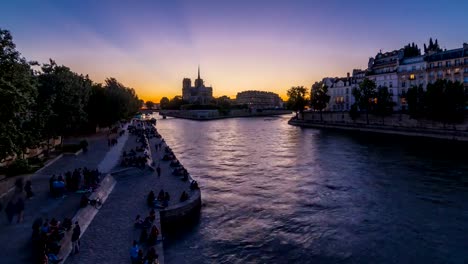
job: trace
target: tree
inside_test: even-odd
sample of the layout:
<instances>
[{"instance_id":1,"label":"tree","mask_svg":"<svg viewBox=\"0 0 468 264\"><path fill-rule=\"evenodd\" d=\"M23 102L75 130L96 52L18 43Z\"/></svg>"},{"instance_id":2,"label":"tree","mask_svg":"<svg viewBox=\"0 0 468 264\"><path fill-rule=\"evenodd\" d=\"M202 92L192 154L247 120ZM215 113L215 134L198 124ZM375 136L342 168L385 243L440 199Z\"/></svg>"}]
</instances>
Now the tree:
<instances>
[{"instance_id":1,"label":"tree","mask_svg":"<svg viewBox=\"0 0 468 264\"><path fill-rule=\"evenodd\" d=\"M352 93L355 98L355 100L361 110L365 110L366 112L366 123L369 124L369 120L368 115L374 103L374 99L376 95L376 85L374 81L370 80L367 78L365 78L362 83L358 87L353 89Z\"/></svg>"},{"instance_id":2,"label":"tree","mask_svg":"<svg viewBox=\"0 0 468 264\"><path fill-rule=\"evenodd\" d=\"M417 86L414 86L408 89L406 93L406 99L408 106L408 112L411 118L418 118L423 116L424 115L425 107L425 93L426 93L421 85Z\"/></svg>"},{"instance_id":3,"label":"tree","mask_svg":"<svg viewBox=\"0 0 468 264\"><path fill-rule=\"evenodd\" d=\"M167 109L168 105L169 105L170 101L167 97L163 97L162 99L161 97L160 104L160 108L163 109Z\"/></svg>"},{"instance_id":4,"label":"tree","mask_svg":"<svg viewBox=\"0 0 468 264\"><path fill-rule=\"evenodd\" d=\"M311 107L315 110L319 110L320 112L320 116L322 122L323 120L322 113L323 109L325 109L329 102L330 98L328 94L328 86L326 85L322 82L316 82L312 85L311 94Z\"/></svg>"},{"instance_id":5,"label":"tree","mask_svg":"<svg viewBox=\"0 0 468 264\"><path fill-rule=\"evenodd\" d=\"M395 104L392 99L392 97L389 92L387 87L379 87L376 94L377 102L375 105L375 112L377 115L382 117L382 122L384 125L384 117L390 115L393 111L393 107Z\"/></svg>"},{"instance_id":6,"label":"tree","mask_svg":"<svg viewBox=\"0 0 468 264\"><path fill-rule=\"evenodd\" d=\"M307 96L308 92L306 88L302 86L297 86L295 87L291 87L287 92L288 100L287 102L288 108L296 112L296 120L298 117L298 113L302 113L301 114L303 118L303 112L307 103Z\"/></svg>"},{"instance_id":7,"label":"tree","mask_svg":"<svg viewBox=\"0 0 468 264\"><path fill-rule=\"evenodd\" d=\"M188 103L184 100L183 100L181 96L175 96L174 98L170 100L166 108L172 110L180 110L182 105L186 104Z\"/></svg>"},{"instance_id":8,"label":"tree","mask_svg":"<svg viewBox=\"0 0 468 264\"><path fill-rule=\"evenodd\" d=\"M34 136L32 123L34 114L32 110L36 103L37 87L34 75L29 63L20 54L16 49L12 36L9 31L0 28L0 160L10 155L23 153L26 147L34 145L36 138Z\"/></svg>"},{"instance_id":9,"label":"tree","mask_svg":"<svg viewBox=\"0 0 468 264\"><path fill-rule=\"evenodd\" d=\"M146 103L145 104L148 109L153 109L155 107L155 103L151 101L146 101Z\"/></svg>"},{"instance_id":10,"label":"tree","mask_svg":"<svg viewBox=\"0 0 468 264\"><path fill-rule=\"evenodd\" d=\"M54 131L63 136L74 134L83 130L88 121L88 115L86 110L91 92L92 82L89 77L78 74L72 71L67 67L63 65L59 66L51 59L49 63L42 66L42 73L39 77L39 96L43 101L39 102L43 108L45 103L51 103L54 115L52 119L48 121L49 126L53 126L53 128L47 128L48 131Z\"/></svg>"},{"instance_id":11,"label":"tree","mask_svg":"<svg viewBox=\"0 0 468 264\"><path fill-rule=\"evenodd\" d=\"M467 99L467 95L462 83L445 80L437 80L435 83L427 85L427 90L425 96L425 104L428 117L432 119L444 122L459 122L464 120L465 104Z\"/></svg>"}]
</instances>

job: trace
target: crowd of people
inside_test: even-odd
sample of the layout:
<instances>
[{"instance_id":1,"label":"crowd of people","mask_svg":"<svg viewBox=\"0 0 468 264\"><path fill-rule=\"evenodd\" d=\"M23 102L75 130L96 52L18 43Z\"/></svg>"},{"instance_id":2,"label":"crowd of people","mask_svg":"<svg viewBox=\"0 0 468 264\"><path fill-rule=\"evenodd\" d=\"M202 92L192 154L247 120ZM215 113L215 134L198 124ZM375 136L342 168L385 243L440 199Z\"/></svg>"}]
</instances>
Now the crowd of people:
<instances>
[{"instance_id":1,"label":"crowd of people","mask_svg":"<svg viewBox=\"0 0 468 264\"><path fill-rule=\"evenodd\" d=\"M47 219L37 218L33 223L32 228L32 242L34 263L43 264L55 264L60 262L63 260L58 258L62 245L62 241L66 233L72 231L71 241L72 243L72 254L79 253L79 238L81 234L81 230L78 222L75 222L74 228L70 218L65 218L62 223L53 217L50 221Z\"/></svg>"},{"instance_id":2,"label":"crowd of people","mask_svg":"<svg viewBox=\"0 0 468 264\"><path fill-rule=\"evenodd\" d=\"M141 144L140 145L127 151L123 151L121 162L121 166L126 167L133 167L144 168L146 163L150 159L149 152L148 137L153 136L155 131L154 127L149 128L145 126L144 122L134 122L133 124L128 126L129 133L136 136L136 142Z\"/></svg>"},{"instance_id":3,"label":"crowd of people","mask_svg":"<svg viewBox=\"0 0 468 264\"><path fill-rule=\"evenodd\" d=\"M134 228L141 229L140 235L138 241L136 240L133 241L133 245L130 251L130 255L132 264L153 264L158 263L158 255L155 250L154 246L157 242L160 234L159 230L155 224L156 215L156 211L152 208L148 216L147 215L143 221L140 215L136 216L134 224ZM143 250L143 249L147 247L147 252L145 256Z\"/></svg>"},{"instance_id":4,"label":"crowd of people","mask_svg":"<svg viewBox=\"0 0 468 264\"><path fill-rule=\"evenodd\" d=\"M68 171L62 175L60 173L57 177L54 173L49 180L49 187L51 196L56 198L61 197L65 194L66 191L73 192L91 192L96 189L99 185L100 179L100 173L97 169L91 170L85 167L83 168L77 168L72 171Z\"/></svg>"}]
</instances>

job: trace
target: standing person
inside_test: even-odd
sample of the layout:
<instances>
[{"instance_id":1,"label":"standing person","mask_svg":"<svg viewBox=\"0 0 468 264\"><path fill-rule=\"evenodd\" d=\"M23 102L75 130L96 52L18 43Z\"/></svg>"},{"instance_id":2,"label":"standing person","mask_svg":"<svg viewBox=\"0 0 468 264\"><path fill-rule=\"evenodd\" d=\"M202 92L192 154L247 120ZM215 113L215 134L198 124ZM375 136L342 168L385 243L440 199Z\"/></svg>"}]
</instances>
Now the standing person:
<instances>
[{"instance_id":1,"label":"standing person","mask_svg":"<svg viewBox=\"0 0 468 264\"><path fill-rule=\"evenodd\" d=\"M161 169L159 165L159 163L156 169L158 176L159 178L161 175Z\"/></svg>"},{"instance_id":2,"label":"standing person","mask_svg":"<svg viewBox=\"0 0 468 264\"><path fill-rule=\"evenodd\" d=\"M79 239L81 234L81 230L78 221L75 222L75 227L74 227L71 240L72 242L72 254L75 254L79 252L80 246L80 241Z\"/></svg>"},{"instance_id":3,"label":"standing person","mask_svg":"<svg viewBox=\"0 0 468 264\"><path fill-rule=\"evenodd\" d=\"M32 184L30 180L28 180L25 185L24 190L25 190L27 199L31 198L34 194L32 191Z\"/></svg>"},{"instance_id":4,"label":"standing person","mask_svg":"<svg viewBox=\"0 0 468 264\"><path fill-rule=\"evenodd\" d=\"M133 264L137 264L138 262L138 253L140 249L139 248L138 244L136 240L134 240L133 243L133 245L130 251L130 255L132 263Z\"/></svg>"}]
</instances>

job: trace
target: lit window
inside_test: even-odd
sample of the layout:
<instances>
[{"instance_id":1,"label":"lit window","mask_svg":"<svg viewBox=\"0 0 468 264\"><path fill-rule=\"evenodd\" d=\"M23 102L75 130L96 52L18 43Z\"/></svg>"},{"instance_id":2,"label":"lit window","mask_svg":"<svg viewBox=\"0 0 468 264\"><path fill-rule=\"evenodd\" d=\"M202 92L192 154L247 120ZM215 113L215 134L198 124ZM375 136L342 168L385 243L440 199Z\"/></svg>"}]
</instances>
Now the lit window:
<instances>
[{"instance_id":1,"label":"lit window","mask_svg":"<svg viewBox=\"0 0 468 264\"><path fill-rule=\"evenodd\" d=\"M415 75L414 74L410 74L410 75L409 79L412 80L416 79L415 78Z\"/></svg>"}]
</instances>

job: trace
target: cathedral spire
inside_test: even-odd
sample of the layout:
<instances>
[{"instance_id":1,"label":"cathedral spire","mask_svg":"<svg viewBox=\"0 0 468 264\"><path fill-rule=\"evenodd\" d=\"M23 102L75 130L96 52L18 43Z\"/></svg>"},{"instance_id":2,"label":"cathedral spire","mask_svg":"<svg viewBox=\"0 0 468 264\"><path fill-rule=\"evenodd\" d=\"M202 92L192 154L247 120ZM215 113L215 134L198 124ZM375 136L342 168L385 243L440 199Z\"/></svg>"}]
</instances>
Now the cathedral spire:
<instances>
[{"instance_id":1,"label":"cathedral spire","mask_svg":"<svg viewBox=\"0 0 468 264\"><path fill-rule=\"evenodd\" d=\"M200 65L198 65L198 79L200 79Z\"/></svg>"}]
</instances>

